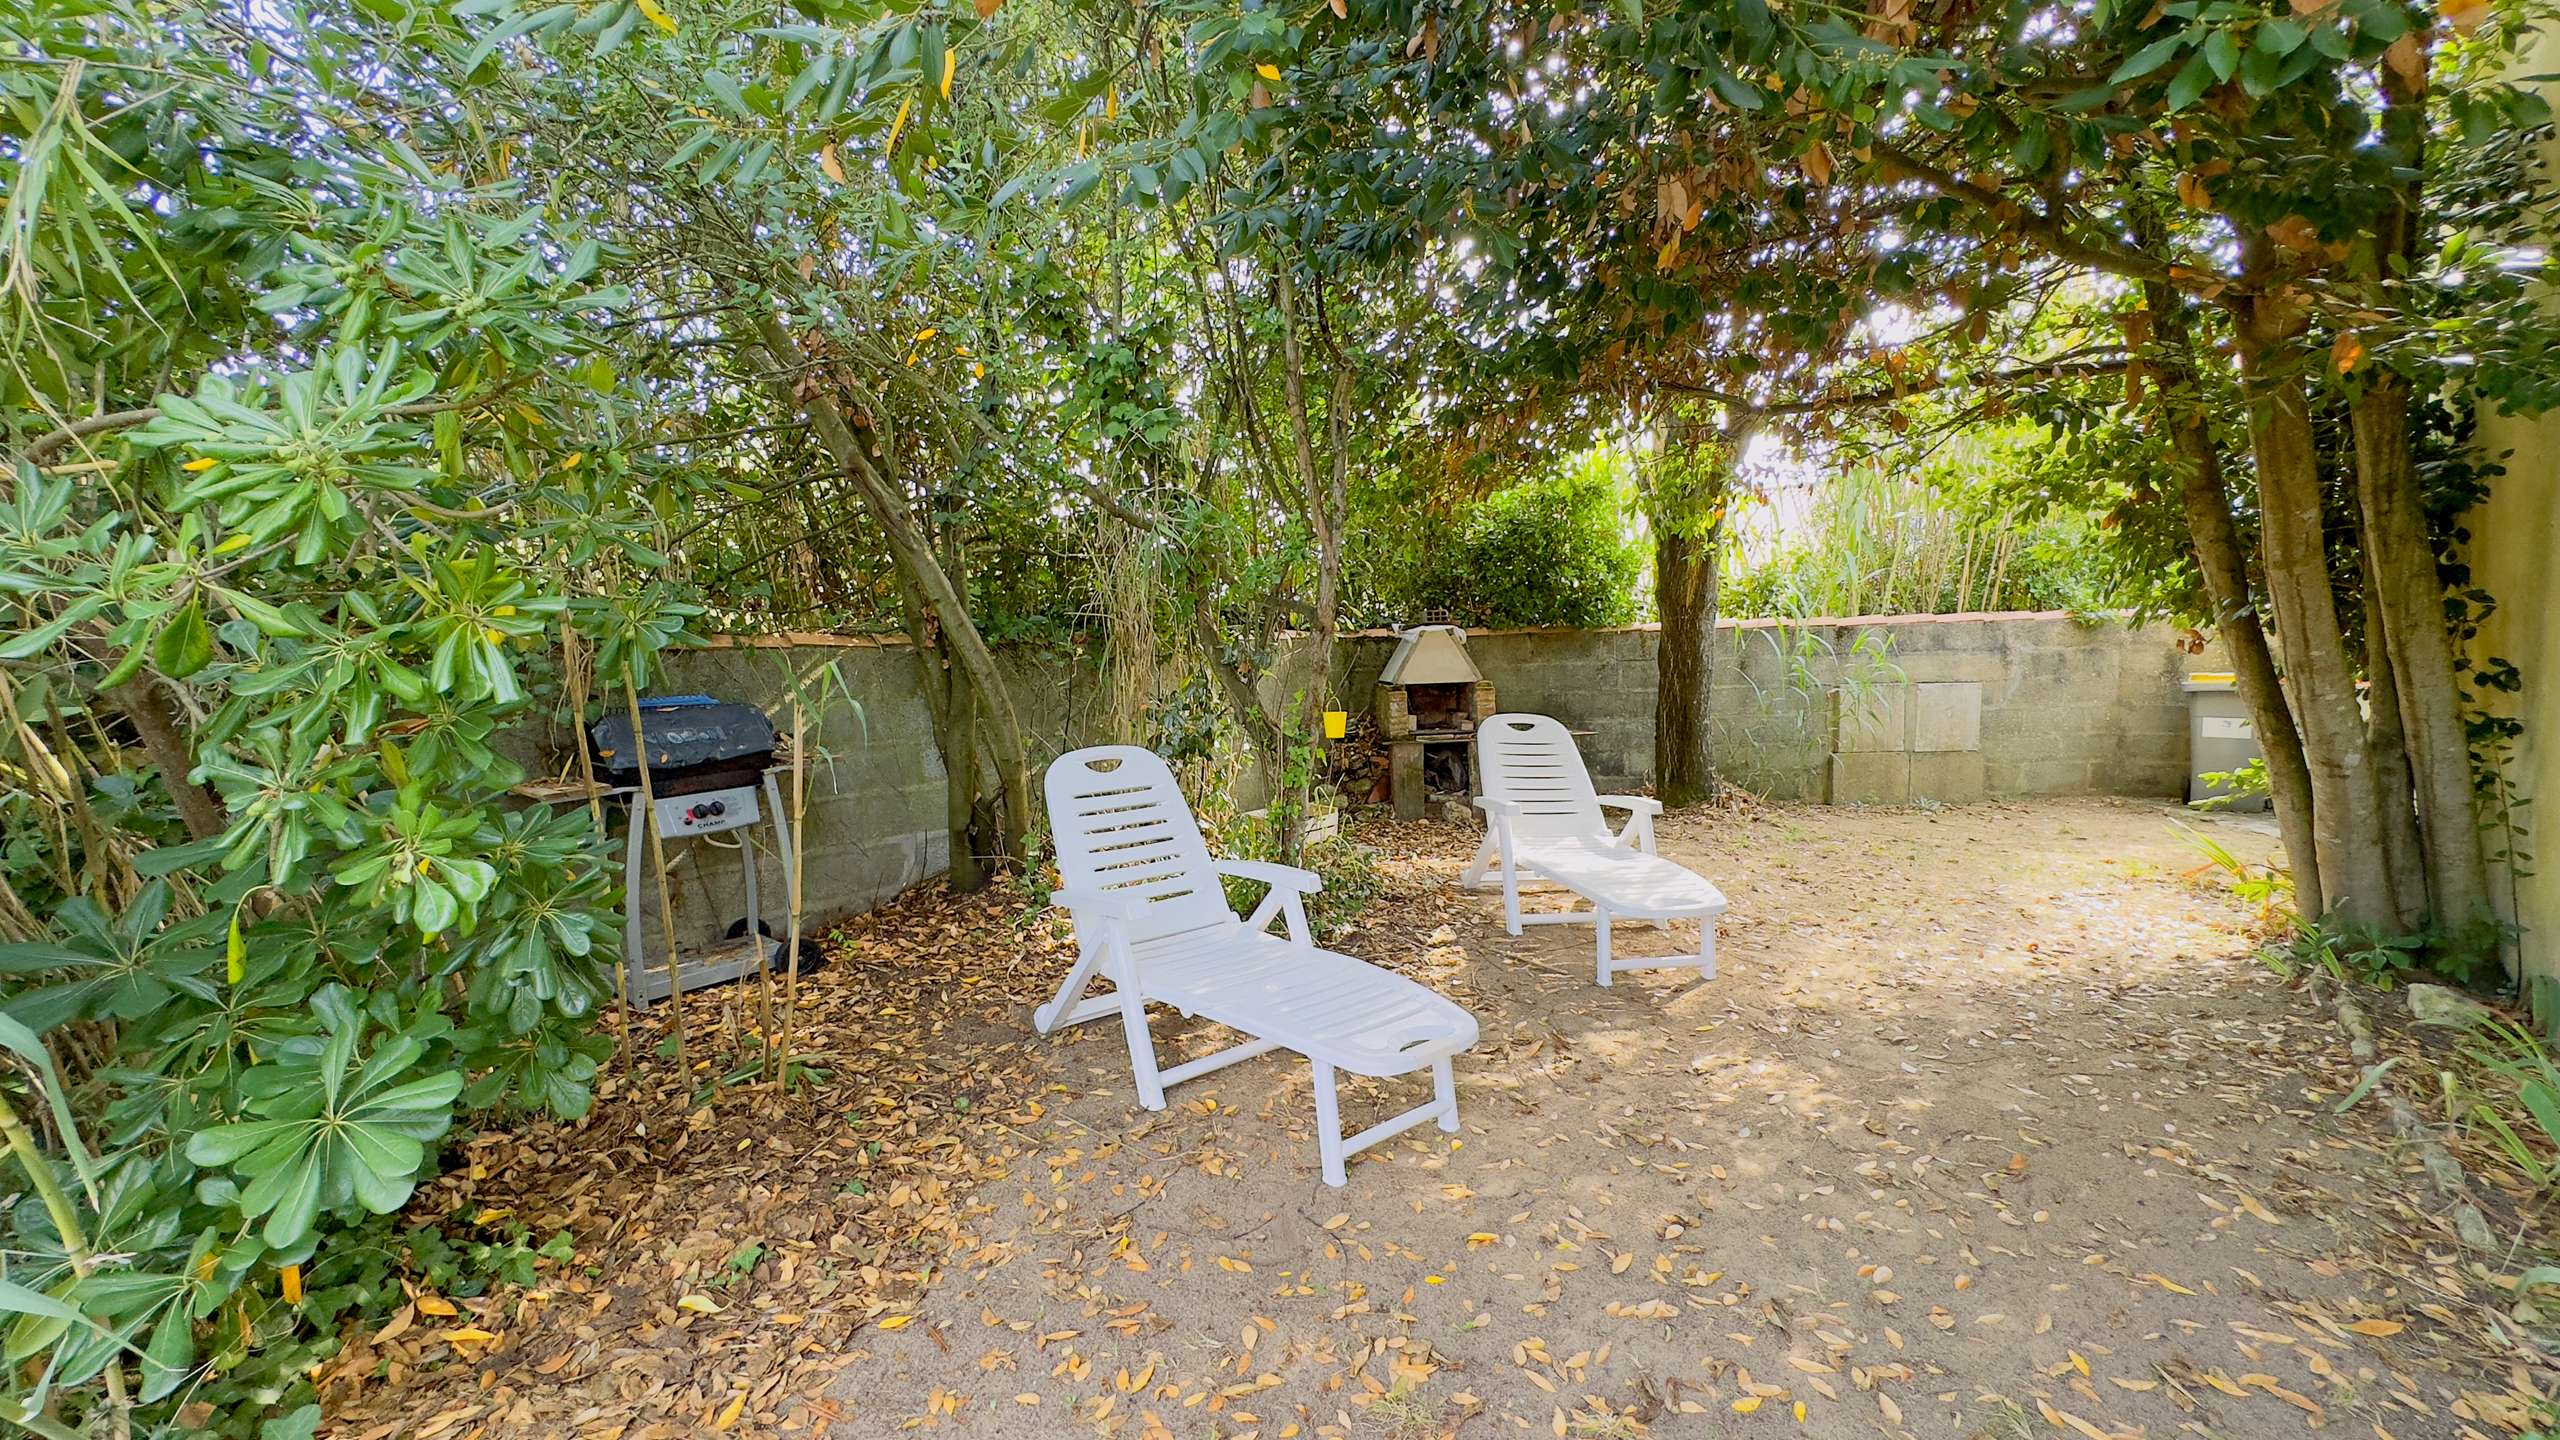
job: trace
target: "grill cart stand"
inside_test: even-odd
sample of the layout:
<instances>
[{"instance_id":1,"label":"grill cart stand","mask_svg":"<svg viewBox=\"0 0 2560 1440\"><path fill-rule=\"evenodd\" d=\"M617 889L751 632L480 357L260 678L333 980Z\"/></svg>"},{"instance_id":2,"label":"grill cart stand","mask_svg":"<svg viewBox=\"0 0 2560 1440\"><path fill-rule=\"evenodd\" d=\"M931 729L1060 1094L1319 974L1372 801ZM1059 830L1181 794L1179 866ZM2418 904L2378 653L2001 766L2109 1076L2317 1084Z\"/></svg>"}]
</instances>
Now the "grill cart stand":
<instances>
[{"instance_id":1,"label":"grill cart stand","mask_svg":"<svg viewBox=\"0 0 2560 1440\"><path fill-rule=\"evenodd\" d=\"M788 824L775 776L768 770L757 783L655 799L660 834L669 840L747 830L769 819L784 876L794 875ZM784 941L765 937L760 924L758 869L750 843L740 846L745 905L744 934L693 960L677 957L673 964L685 990L694 990L772 968L781 958ZM627 818L623 955L627 992L635 1004L647 1005L670 994L669 966L647 964L640 909L643 890L645 826L636 786L611 792L625 798Z\"/></svg>"},{"instance_id":2,"label":"grill cart stand","mask_svg":"<svg viewBox=\"0 0 2560 1440\"><path fill-rule=\"evenodd\" d=\"M671 970L689 991L769 968L781 956L782 944L763 935L752 828L769 819L787 883L793 875L792 843L775 775L776 736L767 717L754 708L700 694L638 699L641 734L626 717L607 714L587 730L598 773L614 784L610 794L624 798L627 819L623 959L627 995L642 1005L666 998L674 988ZM662 968L648 966L641 924L646 824L638 782L644 769L651 782L652 811L662 841L739 832L745 896L745 916L741 933L690 964L673 955Z\"/></svg>"}]
</instances>

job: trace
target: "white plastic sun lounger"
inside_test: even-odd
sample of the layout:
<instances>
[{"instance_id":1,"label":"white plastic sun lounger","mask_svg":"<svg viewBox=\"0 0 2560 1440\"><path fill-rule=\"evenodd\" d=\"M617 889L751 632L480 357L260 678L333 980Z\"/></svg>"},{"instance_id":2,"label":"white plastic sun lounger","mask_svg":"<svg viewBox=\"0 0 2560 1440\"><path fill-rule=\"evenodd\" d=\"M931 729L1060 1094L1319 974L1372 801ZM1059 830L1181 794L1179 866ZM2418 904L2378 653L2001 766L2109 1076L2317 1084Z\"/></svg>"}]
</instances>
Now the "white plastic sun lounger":
<instances>
[{"instance_id":1,"label":"white plastic sun lounger","mask_svg":"<svg viewBox=\"0 0 2560 1440\"><path fill-rule=\"evenodd\" d=\"M1421 985L1350 956L1317 948L1310 938L1301 898L1322 885L1311 871L1263 862L1211 860L1196 822L1163 759L1140 747L1108 746L1072 751L1049 766L1045 788L1064 886L1051 899L1073 917L1079 957L1055 999L1034 1011L1040 1033L1117 1013L1123 1023L1141 1104L1163 1110L1165 1088L1279 1048L1310 1060L1324 1179L1341 1187L1348 1156L1430 1119L1449 1133L1458 1129L1451 1057L1473 1046L1479 1027L1468 1011ZM1340 1131L1335 1070L1391 1078L1428 1066L1433 1074L1434 1099L1347 1138ZM1250 1036L1245 1043L1160 1071L1144 1008L1153 1001L1215 1021ZM1224 899L1222 874L1265 883L1270 891L1250 918L1240 921ZM1115 989L1087 998L1083 993L1100 973ZM1274 918L1285 918L1286 938L1267 933Z\"/></svg>"},{"instance_id":2,"label":"white plastic sun lounger","mask_svg":"<svg viewBox=\"0 0 2560 1440\"><path fill-rule=\"evenodd\" d=\"M1474 803L1487 812L1488 833L1461 879L1468 889L1489 888L1488 871L1499 869L1507 931L1516 937L1525 924L1592 923L1596 926L1597 982L1608 987L1617 971L1690 963L1641 958L1619 961L1612 957L1612 920L1698 920L1702 942L1695 962L1703 978L1714 978L1716 926L1728 903L1718 888L1693 871L1655 854L1651 819L1663 809L1659 801L1641 796L1597 795L1569 731L1552 717L1501 713L1481 722L1476 741L1484 795ZM1591 909L1524 915L1519 900L1523 880L1546 880L1580 897ZM1613 834L1601 814L1603 805L1631 812L1626 826Z\"/></svg>"}]
</instances>

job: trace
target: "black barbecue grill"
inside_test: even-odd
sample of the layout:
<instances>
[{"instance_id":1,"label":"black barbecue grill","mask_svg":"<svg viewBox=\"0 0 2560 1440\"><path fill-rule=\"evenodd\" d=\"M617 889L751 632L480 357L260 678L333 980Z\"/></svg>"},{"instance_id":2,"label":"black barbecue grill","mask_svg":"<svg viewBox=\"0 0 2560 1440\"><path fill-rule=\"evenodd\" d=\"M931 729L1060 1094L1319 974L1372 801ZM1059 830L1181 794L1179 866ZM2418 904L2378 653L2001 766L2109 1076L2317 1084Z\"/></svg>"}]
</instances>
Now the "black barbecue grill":
<instances>
[{"instance_id":1,"label":"black barbecue grill","mask_svg":"<svg viewBox=\"0 0 2560 1440\"><path fill-rule=\"evenodd\" d=\"M706 695L651 697L639 703L652 792L660 797L755 785L773 764L778 738L766 715L747 705L721 701ZM608 714L589 727L588 738L599 773L613 787L637 787L644 746L634 745L628 714Z\"/></svg>"},{"instance_id":2,"label":"black barbecue grill","mask_svg":"<svg viewBox=\"0 0 2560 1440\"><path fill-rule=\"evenodd\" d=\"M746 911L721 949L665 967L647 964L639 908L649 873L644 867L645 825L638 788L645 765L656 828L666 843L727 832L744 832L769 819L786 884L795 873L779 791L772 778L777 740L769 719L755 708L702 695L642 698L638 744L628 714L609 714L589 727L587 737L599 777L628 800L632 813L626 841L624 957L628 994L644 1003L665 997L673 988L669 967L680 973L682 989L690 990L772 967L782 951L761 922L756 861L751 833L739 833Z\"/></svg>"}]
</instances>

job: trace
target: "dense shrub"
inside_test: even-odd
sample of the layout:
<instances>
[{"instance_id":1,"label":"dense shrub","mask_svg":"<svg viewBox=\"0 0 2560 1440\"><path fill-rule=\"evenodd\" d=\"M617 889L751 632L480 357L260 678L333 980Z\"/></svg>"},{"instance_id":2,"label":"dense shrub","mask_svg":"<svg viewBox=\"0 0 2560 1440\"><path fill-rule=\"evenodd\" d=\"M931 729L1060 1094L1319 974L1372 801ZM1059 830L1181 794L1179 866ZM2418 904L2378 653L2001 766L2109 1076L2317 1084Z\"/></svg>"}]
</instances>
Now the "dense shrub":
<instances>
[{"instance_id":1,"label":"dense shrub","mask_svg":"<svg viewBox=\"0 0 2560 1440\"><path fill-rule=\"evenodd\" d=\"M1644 556L1627 531L1633 501L1623 458L1596 450L1577 457L1550 472L1469 503L1448 523L1408 519L1384 564L1373 563L1365 606L1376 620L1411 622L1427 611L1445 611L1453 623L1484 627L1556 626L1587 628L1628 624L1636 615L1636 588Z\"/></svg>"}]
</instances>

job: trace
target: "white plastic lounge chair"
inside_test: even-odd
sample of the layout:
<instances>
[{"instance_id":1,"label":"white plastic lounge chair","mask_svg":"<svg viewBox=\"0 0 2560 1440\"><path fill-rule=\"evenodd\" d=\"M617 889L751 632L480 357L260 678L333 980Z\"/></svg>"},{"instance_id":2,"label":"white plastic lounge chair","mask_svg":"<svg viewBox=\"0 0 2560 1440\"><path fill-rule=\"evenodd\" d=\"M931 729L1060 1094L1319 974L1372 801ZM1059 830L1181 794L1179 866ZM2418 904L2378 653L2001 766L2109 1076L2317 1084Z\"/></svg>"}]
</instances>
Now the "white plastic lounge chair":
<instances>
[{"instance_id":1,"label":"white plastic lounge chair","mask_svg":"<svg viewBox=\"0 0 2560 1440\"><path fill-rule=\"evenodd\" d=\"M1164 1088L1276 1049L1295 1051L1311 1061L1324 1179L1341 1187L1348 1156L1430 1119L1449 1133L1458 1129L1451 1057L1473 1046L1479 1029L1468 1011L1421 985L1355 958L1315 947L1310 937L1301 897L1320 888L1320 877L1303 869L1262 862L1214 861L1165 761L1143 748L1105 745L1064 754L1047 771L1045 787L1064 887L1051 898L1073 916L1079 957L1056 998L1034 1012L1040 1033L1117 1013L1122 1020L1142 1105L1163 1110ZM1345 1139L1338 1116L1335 1070L1378 1077L1399 1076L1427 1066L1434 1076L1433 1100ZM1144 1008L1157 1001L1243 1032L1247 1042L1159 1071ZM1221 874L1267 883L1270 891L1250 918L1239 921L1224 897ZM1115 990L1085 999L1096 973L1108 975ZM1267 933L1274 918L1285 918L1287 939Z\"/></svg>"},{"instance_id":2,"label":"white plastic lounge chair","mask_svg":"<svg viewBox=\"0 0 2560 1440\"><path fill-rule=\"evenodd\" d=\"M1659 801L1641 796L1597 795L1569 731L1551 716L1500 713L1482 722L1476 740L1483 796L1474 802L1488 814L1488 833L1461 879L1468 889L1489 888L1488 870L1499 868L1507 931L1516 936L1526 924L1595 923L1598 984L1609 987L1616 971L1690 963L1641 958L1619 961L1612 957L1612 920L1698 920L1702 943L1695 962L1703 978L1714 978L1716 925L1728 902L1718 889L1695 872L1655 854L1651 819L1663 809ZM1519 889L1524 880L1546 880L1588 901L1589 910L1523 914ZM1626 826L1613 834L1602 816L1603 805L1631 812Z\"/></svg>"}]
</instances>

